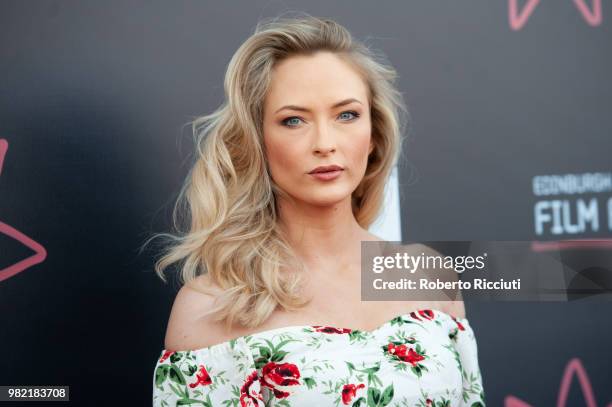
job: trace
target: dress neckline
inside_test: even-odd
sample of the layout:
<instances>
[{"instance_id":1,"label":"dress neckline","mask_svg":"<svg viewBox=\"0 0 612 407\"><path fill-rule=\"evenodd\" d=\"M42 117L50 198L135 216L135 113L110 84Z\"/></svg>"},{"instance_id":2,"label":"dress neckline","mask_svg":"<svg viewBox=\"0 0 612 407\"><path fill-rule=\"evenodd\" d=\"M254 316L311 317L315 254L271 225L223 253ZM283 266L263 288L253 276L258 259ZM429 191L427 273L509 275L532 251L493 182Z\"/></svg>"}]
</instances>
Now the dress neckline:
<instances>
[{"instance_id":1,"label":"dress neckline","mask_svg":"<svg viewBox=\"0 0 612 407\"><path fill-rule=\"evenodd\" d=\"M456 317L446 312L433 308L424 308L401 314L394 317L384 322L372 330L367 330L333 326L327 325L310 324L294 325L269 329L239 336L219 343L195 349L183 350L173 350L163 349L161 353L194 353L206 351L211 351L226 347L236 342L243 340L248 337L255 338L261 336L267 336L277 334L284 331L289 332L315 327L324 327L339 330L348 329L352 332L357 331L362 332L371 336L391 325L394 320L410 317L414 314L423 320L428 321L432 321L435 319L435 314L439 314L448 320L461 322L465 329L469 329L469 323L468 318ZM420 313L424 311L432 311L434 314L434 318L430 319L425 317Z\"/></svg>"}]
</instances>

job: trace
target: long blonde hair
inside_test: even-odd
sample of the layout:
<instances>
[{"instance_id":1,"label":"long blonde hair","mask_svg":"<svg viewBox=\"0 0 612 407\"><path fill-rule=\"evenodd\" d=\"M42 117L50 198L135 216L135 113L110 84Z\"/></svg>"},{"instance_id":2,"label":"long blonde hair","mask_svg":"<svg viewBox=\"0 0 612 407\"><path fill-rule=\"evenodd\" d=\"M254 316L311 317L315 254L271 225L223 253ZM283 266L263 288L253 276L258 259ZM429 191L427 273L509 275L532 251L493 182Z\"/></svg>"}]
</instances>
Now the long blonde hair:
<instances>
[{"instance_id":1,"label":"long blonde hair","mask_svg":"<svg viewBox=\"0 0 612 407\"><path fill-rule=\"evenodd\" d=\"M195 143L195 161L181 190L173 214L174 227L180 235L157 234L171 238L172 242L155 264L156 272L165 283L164 270L171 264L180 263L180 281L186 284L203 273L208 273L211 282L223 290L216 298L217 306L209 310L215 321L224 321L229 328L236 322L245 327L256 327L263 323L277 307L287 310L297 310L310 302L299 294L304 269L277 225L277 197L281 194L290 199L272 180L266 163L263 139L263 103L275 64L293 55L309 55L318 51L331 51L355 68L367 85L370 97L373 149L369 156L365 176L352 195L352 211L358 223L366 230L377 217L382 206L386 182L401 153L402 135L409 116L401 94L395 87L397 72L365 45L353 39L349 31L335 21L306 15L298 18L275 18L258 22L254 33L239 48L229 62L224 81L226 100L216 111L192 121ZM178 219L185 219L188 230L181 232ZM184 210L179 209L179 204L185 204Z\"/></svg>"}]
</instances>

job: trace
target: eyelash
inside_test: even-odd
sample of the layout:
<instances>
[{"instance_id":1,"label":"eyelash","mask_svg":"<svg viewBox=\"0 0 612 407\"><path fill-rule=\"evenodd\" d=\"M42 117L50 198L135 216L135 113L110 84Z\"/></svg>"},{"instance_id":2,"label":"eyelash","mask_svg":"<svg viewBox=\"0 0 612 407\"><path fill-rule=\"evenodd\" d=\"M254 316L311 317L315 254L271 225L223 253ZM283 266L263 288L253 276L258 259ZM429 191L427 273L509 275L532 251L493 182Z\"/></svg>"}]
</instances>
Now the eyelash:
<instances>
[{"instance_id":1,"label":"eyelash","mask_svg":"<svg viewBox=\"0 0 612 407\"><path fill-rule=\"evenodd\" d=\"M286 122L292 119L296 118L302 120L300 117L296 116L291 116L281 120L281 125L282 125L289 128L294 128L297 126L285 124L287 123ZM350 113L354 115L354 118L349 120L350 121L355 120L360 117L359 113L355 111L345 111L339 114L341 115L346 113Z\"/></svg>"}]
</instances>

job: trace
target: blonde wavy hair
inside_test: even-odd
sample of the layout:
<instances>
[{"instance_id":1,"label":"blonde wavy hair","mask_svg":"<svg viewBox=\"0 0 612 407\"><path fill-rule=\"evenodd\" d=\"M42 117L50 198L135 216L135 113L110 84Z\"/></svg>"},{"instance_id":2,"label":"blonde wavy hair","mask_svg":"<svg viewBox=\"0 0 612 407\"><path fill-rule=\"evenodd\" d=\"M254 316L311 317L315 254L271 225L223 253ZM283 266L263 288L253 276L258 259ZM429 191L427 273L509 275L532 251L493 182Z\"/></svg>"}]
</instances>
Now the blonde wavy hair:
<instances>
[{"instance_id":1,"label":"blonde wavy hair","mask_svg":"<svg viewBox=\"0 0 612 407\"><path fill-rule=\"evenodd\" d=\"M236 322L245 327L257 327L266 320L277 307L290 311L299 309L311 301L299 295L305 266L299 262L277 223L277 197L281 195L291 200L273 181L267 165L263 140L263 104L275 64L294 55L310 55L318 51L330 51L351 65L367 83L374 145L363 179L352 194L352 211L358 223L366 230L380 213L386 182L401 153L402 135L409 115L400 92L394 87L397 72L365 45L353 39L349 31L335 21L306 15L294 18L278 17L258 22L254 33L238 49L229 62L224 81L226 100L216 111L191 121L195 144L194 163L180 192L173 213L173 224L179 235L157 234L173 240L155 264L156 272L165 283L164 270L173 263L180 263L180 282L187 284L201 274L208 273L209 280L222 290L215 299L216 306L208 310L215 321L224 321L229 329ZM187 230L181 232L178 219L185 220ZM210 289L199 290L211 294Z\"/></svg>"}]
</instances>

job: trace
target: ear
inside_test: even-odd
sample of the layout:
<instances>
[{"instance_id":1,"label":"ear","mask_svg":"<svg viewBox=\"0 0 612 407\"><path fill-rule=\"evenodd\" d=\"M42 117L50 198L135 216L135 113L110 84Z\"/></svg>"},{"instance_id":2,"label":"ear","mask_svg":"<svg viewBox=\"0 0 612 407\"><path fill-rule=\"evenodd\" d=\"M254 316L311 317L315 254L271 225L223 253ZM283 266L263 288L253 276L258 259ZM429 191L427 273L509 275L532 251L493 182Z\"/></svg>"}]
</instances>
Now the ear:
<instances>
[{"instance_id":1,"label":"ear","mask_svg":"<svg viewBox=\"0 0 612 407\"><path fill-rule=\"evenodd\" d=\"M370 155L374 149L374 143L372 139L370 141L369 151L368 149L368 155Z\"/></svg>"}]
</instances>

